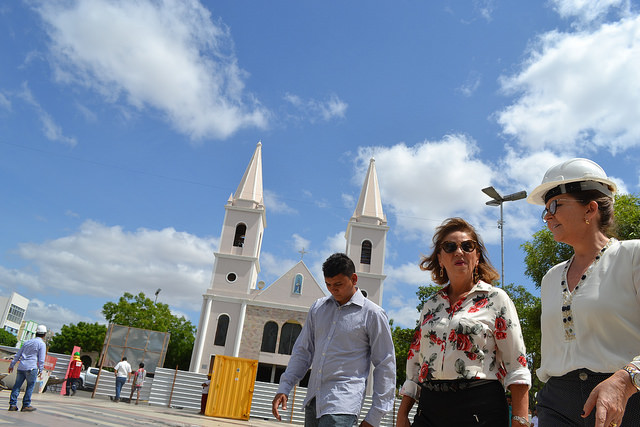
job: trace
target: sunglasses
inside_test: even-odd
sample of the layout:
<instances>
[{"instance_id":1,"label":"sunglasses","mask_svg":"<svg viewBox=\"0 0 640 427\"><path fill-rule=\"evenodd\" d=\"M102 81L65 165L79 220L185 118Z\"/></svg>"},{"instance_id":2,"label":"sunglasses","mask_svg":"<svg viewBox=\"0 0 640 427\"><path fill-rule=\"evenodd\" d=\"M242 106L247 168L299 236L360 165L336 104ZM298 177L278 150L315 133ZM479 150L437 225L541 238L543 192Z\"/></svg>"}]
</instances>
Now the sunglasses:
<instances>
[{"instance_id":1,"label":"sunglasses","mask_svg":"<svg viewBox=\"0 0 640 427\"><path fill-rule=\"evenodd\" d=\"M459 244L456 242L450 241L446 241L441 244L442 250L446 253L452 253L456 251L459 247L465 252L470 253L474 251L477 247L477 242L472 240L465 240Z\"/></svg>"},{"instance_id":2,"label":"sunglasses","mask_svg":"<svg viewBox=\"0 0 640 427\"><path fill-rule=\"evenodd\" d=\"M562 206L562 204L558 205L558 201L572 201L581 202L584 200L572 199L556 199L552 201L551 201L548 207L544 209L541 216L542 220L546 223L545 217L549 214L554 215L556 213L558 206Z\"/></svg>"}]
</instances>

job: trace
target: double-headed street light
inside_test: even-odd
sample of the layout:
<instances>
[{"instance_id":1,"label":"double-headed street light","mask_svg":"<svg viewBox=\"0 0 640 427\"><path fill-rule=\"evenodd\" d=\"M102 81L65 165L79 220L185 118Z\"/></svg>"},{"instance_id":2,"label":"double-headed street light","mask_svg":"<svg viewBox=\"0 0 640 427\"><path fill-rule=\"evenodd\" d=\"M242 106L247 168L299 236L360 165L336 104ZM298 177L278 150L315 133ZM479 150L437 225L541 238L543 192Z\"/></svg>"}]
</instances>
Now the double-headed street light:
<instances>
[{"instance_id":1,"label":"double-headed street light","mask_svg":"<svg viewBox=\"0 0 640 427\"><path fill-rule=\"evenodd\" d=\"M500 219L498 222L498 227L501 231L501 267L502 271L501 276L501 281L503 285L506 283L504 277L504 232L503 209L503 203L509 201L513 201L525 198L527 195L526 191L520 191L516 193L510 194L503 197L496 191L494 187L490 186L481 190L494 200L487 201L485 205L494 206L500 206Z\"/></svg>"}]
</instances>

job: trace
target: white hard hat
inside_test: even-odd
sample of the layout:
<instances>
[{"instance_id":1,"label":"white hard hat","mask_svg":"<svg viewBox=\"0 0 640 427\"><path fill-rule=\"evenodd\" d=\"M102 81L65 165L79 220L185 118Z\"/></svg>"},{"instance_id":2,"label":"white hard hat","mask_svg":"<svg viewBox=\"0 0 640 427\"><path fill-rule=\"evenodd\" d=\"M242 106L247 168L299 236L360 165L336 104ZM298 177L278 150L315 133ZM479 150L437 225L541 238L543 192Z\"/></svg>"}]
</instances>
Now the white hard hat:
<instances>
[{"instance_id":1,"label":"white hard hat","mask_svg":"<svg viewBox=\"0 0 640 427\"><path fill-rule=\"evenodd\" d=\"M38 325L36 329L36 333L40 334L42 333L46 333L47 331L47 330L46 326L41 324L42 325Z\"/></svg>"},{"instance_id":2,"label":"white hard hat","mask_svg":"<svg viewBox=\"0 0 640 427\"><path fill-rule=\"evenodd\" d=\"M533 190L527 198L528 203L540 205L544 205L549 198L559 194L570 193L589 190L596 190L606 195L611 197L617 190L616 184L608 178L603 169L596 163L588 159L580 158L574 158L549 168L542 179L542 183Z\"/></svg>"}]
</instances>

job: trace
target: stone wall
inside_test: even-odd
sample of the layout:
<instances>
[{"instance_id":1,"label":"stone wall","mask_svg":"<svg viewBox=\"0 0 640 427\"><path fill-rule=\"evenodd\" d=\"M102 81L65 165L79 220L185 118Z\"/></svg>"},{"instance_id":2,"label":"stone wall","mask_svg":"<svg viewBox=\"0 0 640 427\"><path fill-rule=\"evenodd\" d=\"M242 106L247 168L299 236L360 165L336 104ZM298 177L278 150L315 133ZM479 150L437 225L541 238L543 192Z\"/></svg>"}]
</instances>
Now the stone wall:
<instances>
[{"instance_id":1,"label":"stone wall","mask_svg":"<svg viewBox=\"0 0 640 427\"><path fill-rule=\"evenodd\" d=\"M282 327L285 323L290 322L298 323L303 326L307 313L298 311L256 306L247 306L239 357L254 359L259 359L261 345L264 326L268 321L275 321L278 325L278 339L276 345L276 350L279 344Z\"/></svg>"}]
</instances>

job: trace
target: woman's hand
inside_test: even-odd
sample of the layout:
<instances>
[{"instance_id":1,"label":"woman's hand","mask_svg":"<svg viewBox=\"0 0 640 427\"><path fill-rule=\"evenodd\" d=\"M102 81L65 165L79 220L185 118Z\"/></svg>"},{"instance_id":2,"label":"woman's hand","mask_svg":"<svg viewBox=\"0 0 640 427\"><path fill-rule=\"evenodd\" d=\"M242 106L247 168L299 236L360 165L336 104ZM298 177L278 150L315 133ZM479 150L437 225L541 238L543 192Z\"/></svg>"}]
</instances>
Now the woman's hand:
<instances>
[{"instance_id":1,"label":"woman's hand","mask_svg":"<svg viewBox=\"0 0 640 427\"><path fill-rule=\"evenodd\" d=\"M623 370L618 370L610 377L596 386L591 393L584 405L582 418L587 418L595 407L595 427L608 427L611 425L621 425L622 419L628 399L638 390L632 384L628 373Z\"/></svg>"},{"instance_id":2,"label":"woman's hand","mask_svg":"<svg viewBox=\"0 0 640 427\"><path fill-rule=\"evenodd\" d=\"M408 396L403 396L403 397L399 407L396 419L396 427L410 427L411 424L409 418L409 413L415 403L414 399Z\"/></svg>"}]
</instances>

